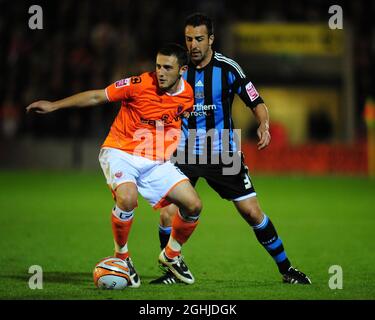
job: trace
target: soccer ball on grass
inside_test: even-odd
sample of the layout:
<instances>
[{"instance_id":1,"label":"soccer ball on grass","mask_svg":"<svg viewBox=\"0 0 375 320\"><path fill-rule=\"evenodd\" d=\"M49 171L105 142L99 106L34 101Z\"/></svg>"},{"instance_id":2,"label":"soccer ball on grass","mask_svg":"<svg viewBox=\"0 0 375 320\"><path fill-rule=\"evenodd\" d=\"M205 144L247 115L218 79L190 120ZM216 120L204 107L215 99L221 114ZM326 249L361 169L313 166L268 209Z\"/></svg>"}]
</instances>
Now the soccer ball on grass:
<instances>
[{"instance_id":1,"label":"soccer ball on grass","mask_svg":"<svg viewBox=\"0 0 375 320\"><path fill-rule=\"evenodd\" d=\"M107 257L98 262L95 267L93 271L93 276L94 282L97 287L101 289L112 289L119 290L123 289L127 287L129 283L129 269L127 263L123 260L118 258L112 257Z\"/></svg>"}]
</instances>

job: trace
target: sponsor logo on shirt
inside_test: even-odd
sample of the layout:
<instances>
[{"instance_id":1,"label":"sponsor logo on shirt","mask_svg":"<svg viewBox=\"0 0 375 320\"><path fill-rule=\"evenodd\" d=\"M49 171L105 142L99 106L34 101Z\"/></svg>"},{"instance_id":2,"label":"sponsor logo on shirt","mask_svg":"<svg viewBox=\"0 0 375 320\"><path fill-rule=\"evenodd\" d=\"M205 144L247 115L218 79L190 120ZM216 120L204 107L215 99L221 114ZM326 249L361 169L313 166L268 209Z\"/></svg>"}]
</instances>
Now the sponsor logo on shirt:
<instances>
[{"instance_id":1,"label":"sponsor logo on shirt","mask_svg":"<svg viewBox=\"0 0 375 320\"><path fill-rule=\"evenodd\" d=\"M245 88L246 88L247 93L249 97L252 102L259 97L259 94L256 89L252 83L253 82L249 82L246 86Z\"/></svg>"},{"instance_id":2,"label":"sponsor logo on shirt","mask_svg":"<svg viewBox=\"0 0 375 320\"><path fill-rule=\"evenodd\" d=\"M203 116L208 116L212 114L217 108L218 107L214 104L210 105L196 104L195 103L193 111L190 112L190 116L196 117Z\"/></svg>"},{"instance_id":3,"label":"sponsor logo on shirt","mask_svg":"<svg viewBox=\"0 0 375 320\"><path fill-rule=\"evenodd\" d=\"M127 79L122 79L115 82L115 87L118 88L126 86L129 86L130 84L130 78L125 78Z\"/></svg>"},{"instance_id":4,"label":"sponsor logo on shirt","mask_svg":"<svg viewBox=\"0 0 375 320\"><path fill-rule=\"evenodd\" d=\"M148 119L141 117L141 123L153 126L161 126L168 125L172 123L180 120L182 116L181 114L178 114L174 116L173 117L168 114L163 114L161 118L159 119Z\"/></svg>"}]
</instances>

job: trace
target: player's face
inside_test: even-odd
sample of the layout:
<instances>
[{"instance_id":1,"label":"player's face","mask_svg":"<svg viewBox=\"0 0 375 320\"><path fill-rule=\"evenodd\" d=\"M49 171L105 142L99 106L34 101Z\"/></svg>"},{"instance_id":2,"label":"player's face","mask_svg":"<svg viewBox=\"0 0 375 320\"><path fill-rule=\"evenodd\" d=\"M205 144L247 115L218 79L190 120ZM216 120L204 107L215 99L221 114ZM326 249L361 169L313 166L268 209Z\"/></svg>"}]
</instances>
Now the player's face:
<instances>
[{"instance_id":1,"label":"player's face","mask_svg":"<svg viewBox=\"0 0 375 320\"><path fill-rule=\"evenodd\" d=\"M165 91L171 92L176 91L178 85L178 81L183 72L182 68L179 66L178 61L176 56L169 56L158 54L156 60L156 72L159 88Z\"/></svg>"},{"instance_id":2,"label":"player's face","mask_svg":"<svg viewBox=\"0 0 375 320\"><path fill-rule=\"evenodd\" d=\"M208 36L207 26L203 25L197 26L196 27L188 25L185 28L185 38L186 46L188 50L190 57L191 61L196 65L202 64L211 58L210 53L212 52L211 47L214 39L214 35Z\"/></svg>"}]
</instances>

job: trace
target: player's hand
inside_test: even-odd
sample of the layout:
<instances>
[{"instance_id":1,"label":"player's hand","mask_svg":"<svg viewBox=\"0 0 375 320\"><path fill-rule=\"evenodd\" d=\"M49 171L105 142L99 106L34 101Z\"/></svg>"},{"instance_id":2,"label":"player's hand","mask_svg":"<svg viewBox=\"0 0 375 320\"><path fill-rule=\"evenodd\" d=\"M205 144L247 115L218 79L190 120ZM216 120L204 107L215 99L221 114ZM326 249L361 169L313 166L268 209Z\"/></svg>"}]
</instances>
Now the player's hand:
<instances>
[{"instance_id":1,"label":"player's hand","mask_svg":"<svg viewBox=\"0 0 375 320\"><path fill-rule=\"evenodd\" d=\"M261 150L268 146L271 140L271 136L270 134L268 125L262 124L261 124L257 130L257 134L259 139L259 141L257 145L258 146L258 150Z\"/></svg>"},{"instance_id":2,"label":"player's hand","mask_svg":"<svg viewBox=\"0 0 375 320\"><path fill-rule=\"evenodd\" d=\"M39 101L37 101L31 104L26 108L26 112L28 113L32 111L34 111L37 113L43 114L51 112L55 110L53 103L49 101L41 100Z\"/></svg>"}]
</instances>

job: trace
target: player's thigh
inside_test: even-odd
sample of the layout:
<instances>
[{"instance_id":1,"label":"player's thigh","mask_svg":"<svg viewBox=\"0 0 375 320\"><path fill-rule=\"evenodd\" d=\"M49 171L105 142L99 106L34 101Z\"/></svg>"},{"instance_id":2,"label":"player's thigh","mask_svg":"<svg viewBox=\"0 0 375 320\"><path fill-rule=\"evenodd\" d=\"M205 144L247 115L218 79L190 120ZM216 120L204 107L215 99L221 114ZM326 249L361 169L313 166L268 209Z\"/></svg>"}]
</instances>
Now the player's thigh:
<instances>
[{"instance_id":1,"label":"player's thigh","mask_svg":"<svg viewBox=\"0 0 375 320\"><path fill-rule=\"evenodd\" d=\"M227 175L223 173L223 168L219 166L214 169L210 170L204 177L211 188L215 190L222 198L229 200L235 201L239 201L256 195L255 189L250 177L247 166L243 163L242 163L240 172L233 175Z\"/></svg>"},{"instance_id":2,"label":"player's thigh","mask_svg":"<svg viewBox=\"0 0 375 320\"><path fill-rule=\"evenodd\" d=\"M150 170L141 175L137 181L138 189L141 195L156 209L164 207L170 203L167 199L167 195L177 186L182 183L189 180L188 178L170 162L166 162L161 164L157 162L154 167Z\"/></svg>"},{"instance_id":3,"label":"player's thigh","mask_svg":"<svg viewBox=\"0 0 375 320\"><path fill-rule=\"evenodd\" d=\"M137 169L137 165L133 160L130 155L120 150L112 148L102 148L99 155L99 161L108 185L114 191L122 184L129 182L137 183L137 179L139 175L139 170Z\"/></svg>"},{"instance_id":4,"label":"player's thigh","mask_svg":"<svg viewBox=\"0 0 375 320\"><path fill-rule=\"evenodd\" d=\"M142 163L137 163L143 160L136 158L129 154L120 150L112 148L104 148L100 150L99 161L108 184L112 192L115 202L119 208L125 211L132 211L137 205L138 190L137 187L137 180L139 176L139 168L142 168Z\"/></svg>"}]
</instances>

